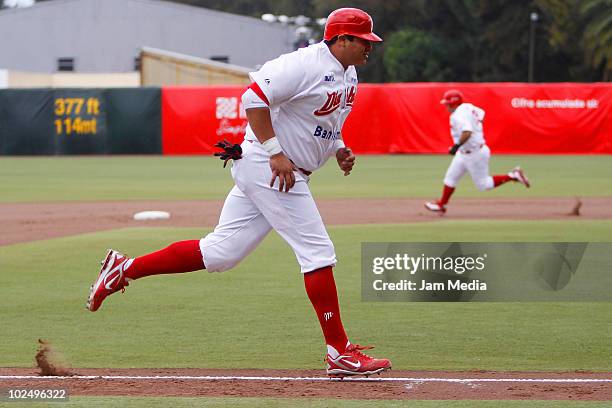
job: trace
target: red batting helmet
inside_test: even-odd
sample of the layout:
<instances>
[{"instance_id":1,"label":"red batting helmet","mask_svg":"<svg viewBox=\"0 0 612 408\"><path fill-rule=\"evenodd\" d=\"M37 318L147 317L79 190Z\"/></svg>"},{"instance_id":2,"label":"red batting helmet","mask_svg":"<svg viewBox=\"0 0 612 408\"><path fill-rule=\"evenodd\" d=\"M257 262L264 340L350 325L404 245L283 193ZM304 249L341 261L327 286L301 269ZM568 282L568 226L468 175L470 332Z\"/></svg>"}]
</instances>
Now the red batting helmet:
<instances>
[{"instance_id":1,"label":"red batting helmet","mask_svg":"<svg viewBox=\"0 0 612 408\"><path fill-rule=\"evenodd\" d=\"M463 103L464 99L464 97L461 91L455 89L451 89L451 90L446 91L443 96L443 99L439 103L444 104L452 106L457 106Z\"/></svg>"},{"instance_id":2,"label":"red batting helmet","mask_svg":"<svg viewBox=\"0 0 612 408\"><path fill-rule=\"evenodd\" d=\"M370 41L379 42L383 40L373 32L373 21L369 14L359 9L353 8L341 8L332 12L327 19L324 34L324 40L330 40L335 37L341 35L350 35Z\"/></svg>"}]
</instances>

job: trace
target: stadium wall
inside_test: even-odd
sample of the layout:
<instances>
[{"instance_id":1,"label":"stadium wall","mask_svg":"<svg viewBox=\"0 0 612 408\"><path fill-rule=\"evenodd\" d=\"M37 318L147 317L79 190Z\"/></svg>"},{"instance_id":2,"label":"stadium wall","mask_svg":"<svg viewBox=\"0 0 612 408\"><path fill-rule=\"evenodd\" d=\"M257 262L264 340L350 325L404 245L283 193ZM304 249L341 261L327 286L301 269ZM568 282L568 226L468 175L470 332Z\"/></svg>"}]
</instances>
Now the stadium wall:
<instances>
[{"instance_id":1,"label":"stadium wall","mask_svg":"<svg viewBox=\"0 0 612 408\"><path fill-rule=\"evenodd\" d=\"M522 154L612 154L612 84L603 83L587 84L566 83L554 84L493 83L485 84L451 83L412 83L408 84L361 84L356 98L353 112L345 124L344 138L356 153L386 154L403 153L445 153L451 142L448 123L448 112L439 102L444 91L450 88L460 89L468 101L487 110L484 123L486 141L495 153ZM238 143L243 137L246 125L246 116L240 102L244 85L103 89L0 89L0 155L63 154L158 154L179 155L210 154L215 151L214 144L222 138Z\"/></svg>"},{"instance_id":2,"label":"stadium wall","mask_svg":"<svg viewBox=\"0 0 612 408\"><path fill-rule=\"evenodd\" d=\"M360 84L352 112L345 125L342 137L358 153L384 154L405 153L446 153L451 141L449 129L449 114L439 101L446 90L456 88L463 92L467 101L483 108L486 112L484 123L485 139L495 153L522 154L612 154L612 84L604 83L587 84L567 83L544 84L506 83L396 83L392 84ZM241 140L246 124L246 117L240 103L240 96L244 89L241 85L220 87L162 88L163 154L207 154L214 151L213 146L218 139Z\"/></svg>"},{"instance_id":3,"label":"stadium wall","mask_svg":"<svg viewBox=\"0 0 612 408\"><path fill-rule=\"evenodd\" d=\"M74 89L47 89L14 89L0 90L0 154L9 155L108 154L161 154L161 97L159 88Z\"/></svg>"}]
</instances>

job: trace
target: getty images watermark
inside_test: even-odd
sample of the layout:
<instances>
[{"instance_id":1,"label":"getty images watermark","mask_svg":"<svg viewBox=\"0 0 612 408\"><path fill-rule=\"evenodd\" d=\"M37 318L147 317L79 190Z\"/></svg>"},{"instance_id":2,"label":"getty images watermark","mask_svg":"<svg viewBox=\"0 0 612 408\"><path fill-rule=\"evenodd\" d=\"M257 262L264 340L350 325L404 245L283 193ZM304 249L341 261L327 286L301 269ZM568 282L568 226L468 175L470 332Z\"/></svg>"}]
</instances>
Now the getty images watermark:
<instances>
[{"instance_id":1,"label":"getty images watermark","mask_svg":"<svg viewBox=\"0 0 612 408\"><path fill-rule=\"evenodd\" d=\"M362 300L367 301L612 301L612 271L608 268L612 263L612 244L608 243L362 243Z\"/></svg>"},{"instance_id":2,"label":"getty images watermark","mask_svg":"<svg viewBox=\"0 0 612 408\"><path fill-rule=\"evenodd\" d=\"M412 277L421 272L433 272L451 274L451 278L441 282L435 282L425 279L402 279L398 282L386 282L382 279L376 279L373 283L373 288L379 291L392 290L423 291L436 291L448 289L455 290L487 290L486 282L475 280L465 282L456 277L452 279L452 274L461 275L475 271L483 271L485 267L486 253L479 257L465 256L456 257L430 256L423 254L416 256L411 256L407 252L390 257L377 257L372 260L372 272L377 275L383 275L387 270L404 271Z\"/></svg>"}]
</instances>

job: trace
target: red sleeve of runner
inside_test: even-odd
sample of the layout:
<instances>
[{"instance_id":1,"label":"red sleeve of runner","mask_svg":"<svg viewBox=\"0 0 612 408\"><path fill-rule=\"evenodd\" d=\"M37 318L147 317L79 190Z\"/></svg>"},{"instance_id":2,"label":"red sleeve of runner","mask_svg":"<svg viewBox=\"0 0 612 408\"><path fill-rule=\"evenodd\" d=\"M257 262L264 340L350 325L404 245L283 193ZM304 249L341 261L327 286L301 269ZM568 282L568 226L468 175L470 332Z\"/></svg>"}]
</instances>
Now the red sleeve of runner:
<instances>
[{"instance_id":1,"label":"red sleeve of runner","mask_svg":"<svg viewBox=\"0 0 612 408\"><path fill-rule=\"evenodd\" d=\"M267 98L259 86L256 82L252 82L248 88L253 90L257 96L259 96L268 106L270 105L268 100Z\"/></svg>"}]
</instances>

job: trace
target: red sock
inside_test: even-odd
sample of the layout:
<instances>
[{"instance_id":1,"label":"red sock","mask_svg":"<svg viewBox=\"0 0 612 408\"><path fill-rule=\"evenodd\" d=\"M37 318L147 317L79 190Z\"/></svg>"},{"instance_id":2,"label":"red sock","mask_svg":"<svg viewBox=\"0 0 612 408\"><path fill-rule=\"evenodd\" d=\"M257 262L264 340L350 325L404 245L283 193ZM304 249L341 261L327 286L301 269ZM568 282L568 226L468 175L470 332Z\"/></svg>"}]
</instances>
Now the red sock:
<instances>
[{"instance_id":1,"label":"red sock","mask_svg":"<svg viewBox=\"0 0 612 408\"><path fill-rule=\"evenodd\" d=\"M125 269L125 277L129 279L138 279L146 276L162 274L189 272L203 269L205 268L199 246L199 240L187 240L174 243L163 249L150 254L138 257L133 260L130 266Z\"/></svg>"},{"instance_id":2,"label":"red sock","mask_svg":"<svg viewBox=\"0 0 612 408\"><path fill-rule=\"evenodd\" d=\"M446 205L448 202L451 196L454 192L455 191L455 187L451 187L445 184L443 190L442 196L438 203L440 205Z\"/></svg>"},{"instance_id":3,"label":"red sock","mask_svg":"<svg viewBox=\"0 0 612 408\"><path fill-rule=\"evenodd\" d=\"M332 346L340 353L344 353L348 339L342 324L340 315L336 287L333 275L332 267L328 266L304 274L304 279L306 291L311 302L316 312L325 338L326 344Z\"/></svg>"},{"instance_id":4,"label":"red sock","mask_svg":"<svg viewBox=\"0 0 612 408\"><path fill-rule=\"evenodd\" d=\"M494 183L494 187L496 187L505 183L509 181L513 180L509 175L505 174L506 175L496 175L492 176Z\"/></svg>"}]
</instances>

